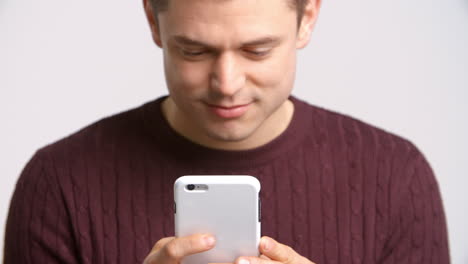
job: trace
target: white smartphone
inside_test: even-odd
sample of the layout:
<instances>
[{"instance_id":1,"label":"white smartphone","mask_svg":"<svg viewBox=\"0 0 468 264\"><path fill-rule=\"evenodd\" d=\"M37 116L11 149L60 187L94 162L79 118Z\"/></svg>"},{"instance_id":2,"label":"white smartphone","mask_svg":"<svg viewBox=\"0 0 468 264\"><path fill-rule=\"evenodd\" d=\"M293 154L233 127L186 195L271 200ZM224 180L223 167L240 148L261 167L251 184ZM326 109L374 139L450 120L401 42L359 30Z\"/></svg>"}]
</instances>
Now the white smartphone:
<instances>
[{"instance_id":1,"label":"white smartphone","mask_svg":"<svg viewBox=\"0 0 468 264\"><path fill-rule=\"evenodd\" d=\"M209 233L214 235L216 239L216 244L214 248L208 251L188 256L181 263L199 264L216 263L232 263L240 256L259 256L258 248L260 239L261 217L260 200L259 196L260 188L260 182L253 176L232 176L210 175L208 176L183 176L177 179L174 184L175 212L175 237L181 237L198 233Z\"/></svg>"}]
</instances>

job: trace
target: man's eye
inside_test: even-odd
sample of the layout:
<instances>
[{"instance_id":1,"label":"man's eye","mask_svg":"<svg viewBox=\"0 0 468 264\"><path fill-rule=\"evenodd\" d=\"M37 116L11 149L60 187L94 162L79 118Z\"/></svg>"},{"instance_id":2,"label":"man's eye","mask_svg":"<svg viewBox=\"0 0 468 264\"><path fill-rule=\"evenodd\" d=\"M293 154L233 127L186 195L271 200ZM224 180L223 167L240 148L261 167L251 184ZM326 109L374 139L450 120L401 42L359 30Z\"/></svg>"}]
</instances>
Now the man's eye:
<instances>
[{"instance_id":1,"label":"man's eye","mask_svg":"<svg viewBox=\"0 0 468 264\"><path fill-rule=\"evenodd\" d=\"M203 51L193 51L181 50L181 54L184 56L191 57L195 57L200 56L206 53Z\"/></svg>"},{"instance_id":2,"label":"man's eye","mask_svg":"<svg viewBox=\"0 0 468 264\"><path fill-rule=\"evenodd\" d=\"M258 50L246 50L247 53L256 57L263 57L269 54L270 52L270 50L268 49L260 49Z\"/></svg>"}]
</instances>

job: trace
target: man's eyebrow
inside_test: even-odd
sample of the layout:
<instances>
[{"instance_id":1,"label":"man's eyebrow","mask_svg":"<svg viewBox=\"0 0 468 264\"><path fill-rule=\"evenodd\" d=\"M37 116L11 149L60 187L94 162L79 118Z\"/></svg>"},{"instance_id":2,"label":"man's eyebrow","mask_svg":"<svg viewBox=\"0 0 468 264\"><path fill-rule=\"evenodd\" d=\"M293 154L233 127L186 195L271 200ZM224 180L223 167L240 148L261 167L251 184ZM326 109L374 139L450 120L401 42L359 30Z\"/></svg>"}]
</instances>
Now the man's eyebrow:
<instances>
[{"instance_id":1,"label":"man's eyebrow","mask_svg":"<svg viewBox=\"0 0 468 264\"><path fill-rule=\"evenodd\" d=\"M198 46L202 46L211 47L211 45L204 43L200 41L194 40L184 36L174 36L173 38L176 43L184 45Z\"/></svg>"},{"instance_id":2,"label":"man's eyebrow","mask_svg":"<svg viewBox=\"0 0 468 264\"><path fill-rule=\"evenodd\" d=\"M264 37L243 43L242 42L242 46L252 46L269 45L274 46L280 43L282 38L270 36L266 36L268 37ZM204 42L192 39L185 36L178 35L173 37L174 41L179 44L183 45L198 46L202 46L210 48L215 48L213 45L205 43Z\"/></svg>"},{"instance_id":3,"label":"man's eyebrow","mask_svg":"<svg viewBox=\"0 0 468 264\"><path fill-rule=\"evenodd\" d=\"M278 37L268 36L267 37L263 37L255 40L249 41L245 43L243 43L243 46L254 46L269 45L274 46L280 43L282 39Z\"/></svg>"}]
</instances>

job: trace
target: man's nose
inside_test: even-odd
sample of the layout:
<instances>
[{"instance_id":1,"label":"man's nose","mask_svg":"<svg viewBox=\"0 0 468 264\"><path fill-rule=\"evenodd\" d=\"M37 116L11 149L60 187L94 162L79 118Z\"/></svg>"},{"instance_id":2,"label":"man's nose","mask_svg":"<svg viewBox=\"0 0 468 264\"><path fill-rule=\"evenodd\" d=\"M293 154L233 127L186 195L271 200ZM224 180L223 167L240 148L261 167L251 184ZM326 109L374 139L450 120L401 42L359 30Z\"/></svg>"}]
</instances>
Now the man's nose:
<instances>
[{"instance_id":1,"label":"man's nose","mask_svg":"<svg viewBox=\"0 0 468 264\"><path fill-rule=\"evenodd\" d=\"M215 62L213 66L213 70L211 75L210 82L211 89L225 96L231 96L237 93L245 84L245 77L242 66L237 60L235 54L227 52L221 54L217 57Z\"/></svg>"}]
</instances>

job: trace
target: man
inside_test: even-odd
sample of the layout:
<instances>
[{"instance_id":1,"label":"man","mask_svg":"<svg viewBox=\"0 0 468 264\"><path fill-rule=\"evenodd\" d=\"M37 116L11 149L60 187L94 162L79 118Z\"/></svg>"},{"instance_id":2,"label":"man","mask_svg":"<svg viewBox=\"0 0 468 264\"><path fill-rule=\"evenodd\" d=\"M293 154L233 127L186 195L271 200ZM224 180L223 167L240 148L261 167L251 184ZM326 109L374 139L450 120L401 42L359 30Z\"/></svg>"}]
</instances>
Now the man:
<instances>
[{"instance_id":1,"label":"man","mask_svg":"<svg viewBox=\"0 0 468 264\"><path fill-rule=\"evenodd\" d=\"M209 234L197 234L187 237L173 238L172 185L177 177L188 174L246 174L256 176L262 183L262 231L264 235L260 244L260 256L240 256L236 264L326 263L449 263L447 237L442 203L433 173L422 155L410 142L346 116L320 109L290 96L294 81L297 49L306 47L319 12L320 0L154 0L144 0L144 4L154 41L163 50L166 79L169 95L127 112L104 119L60 141L41 149L28 164L19 179L11 205L6 234L5 263L179 263L187 255L208 250L216 245L216 238Z\"/></svg>"}]
</instances>

